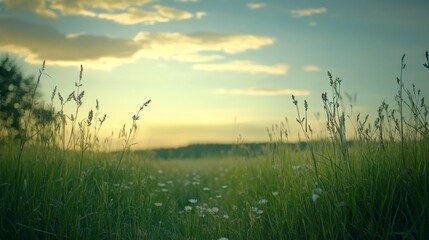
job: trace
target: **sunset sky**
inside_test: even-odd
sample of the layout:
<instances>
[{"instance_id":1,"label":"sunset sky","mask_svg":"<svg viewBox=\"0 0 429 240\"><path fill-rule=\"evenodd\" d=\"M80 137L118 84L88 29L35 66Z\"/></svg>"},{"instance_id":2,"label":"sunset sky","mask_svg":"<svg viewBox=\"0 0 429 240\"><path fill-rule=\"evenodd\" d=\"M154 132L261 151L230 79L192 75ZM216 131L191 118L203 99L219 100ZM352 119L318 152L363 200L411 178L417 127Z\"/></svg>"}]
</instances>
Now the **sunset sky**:
<instances>
[{"instance_id":1,"label":"sunset sky","mask_svg":"<svg viewBox=\"0 0 429 240\"><path fill-rule=\"evenodd\" d=\"M317 120L313 113L323 112L321 93L329 90L328 71L344 80L342 89L351 95L358 93L354 111L375 115L382 100L392 103L397 89L396 78L399 74L401 56L406 53L404 79L407 86L413 83L429 96L429 71L422 66L425 60L424 54L429 48L429 1L370 0L354 1L330 0L276 0L255 2L242 0L37 0L0 0L0 54L8 53L15 58L26 76L35 75L45 59L47 76L42 79L40 89L47 103L55 85L64 97L72 92L79 77L80 63L84 69L82 82L85 93L82 118L94 107L97 98L100 103L100 112L107 115L103 136L116 135L124 123L130 125L132 116L145 101L152 99L150 105L141 113L136 148L169 147L197 143L219 142L234 143L240 135L245 142L269 141L266 128L279 123L288 117L292 140L298 137L296 111L291 99L293 93L301 103L307 98L311 113L309 121L316 128L323 128L324 116Z\"/></svg>"}]
</instances>

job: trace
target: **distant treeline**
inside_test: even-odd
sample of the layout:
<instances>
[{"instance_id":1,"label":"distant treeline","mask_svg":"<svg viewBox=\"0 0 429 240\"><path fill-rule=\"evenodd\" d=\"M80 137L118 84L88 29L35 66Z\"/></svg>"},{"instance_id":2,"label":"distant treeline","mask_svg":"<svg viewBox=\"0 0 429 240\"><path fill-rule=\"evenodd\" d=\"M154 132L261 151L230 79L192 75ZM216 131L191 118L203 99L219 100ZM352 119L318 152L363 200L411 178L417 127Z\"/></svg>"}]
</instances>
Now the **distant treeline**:
<instances>
[{"instance_id":1,"label":"distant treeline","mask_svg":"<svg viewBox=\"0 0 429 240\"><path fill-rule=\"evenodd\" d=\"M267 147L273 147L277 143L243 143L239 144L194 144L182 147L172 148L165 148L146 150L140 150L134 151L135 153L151 157L151 158L164 160L169 159L190 159L207 158L226 157L231 156L254 157L263 154ZM298 143L288 143L292 149L302 149L306 148L307 143L303 142Z\"/></svg>"}]
</instances>

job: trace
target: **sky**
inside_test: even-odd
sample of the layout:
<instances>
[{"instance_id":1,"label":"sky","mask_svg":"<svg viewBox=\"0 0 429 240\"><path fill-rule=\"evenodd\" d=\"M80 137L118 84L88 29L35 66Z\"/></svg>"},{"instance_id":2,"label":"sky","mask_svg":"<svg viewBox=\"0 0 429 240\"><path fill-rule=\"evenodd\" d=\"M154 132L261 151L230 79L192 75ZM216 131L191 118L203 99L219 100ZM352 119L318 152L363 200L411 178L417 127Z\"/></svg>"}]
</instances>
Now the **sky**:
<instances>
[{"instance_id":1,"label":"sky","mask_svg":"<svg viewBox=\"0 0 429 240\"><path fill-rule=\"evenodd\" d=\"M301 107L305 98L309 105L309 121L313 129L324 132L322 93L330 90L328 72L342 79L342 90L352 96L357 94L357 98L348 114L354 116L358 112L375 116L377 108L383 100L393 105L397 90L396 79L400 72L401 57L405 53L404 83L409 87L413 82L427 97L429 92L429 71L423 67L425 50L429 50L429 1L369 0L354 1L346 0L274 0L266 1L220 0L0 0L0 55L8 54L13 57L26 75L37 75L42 62L46 61L45 74L39 88L47 104L56 85L61 95L66 96L73 91L82 65L83 71L81 89L85 90L81 118L99 101L101 114L107 114L100 137L116 136L124 123L129 128L133 116L144 102L151 99L150 104L140 113L139 128L134 148L174 147L197 143L269 142L267 129L277 124L286 123L291 141L297 140L300 132L296 120L296 110L290 95L295 95Z\"/></svg>"}]
</instances>

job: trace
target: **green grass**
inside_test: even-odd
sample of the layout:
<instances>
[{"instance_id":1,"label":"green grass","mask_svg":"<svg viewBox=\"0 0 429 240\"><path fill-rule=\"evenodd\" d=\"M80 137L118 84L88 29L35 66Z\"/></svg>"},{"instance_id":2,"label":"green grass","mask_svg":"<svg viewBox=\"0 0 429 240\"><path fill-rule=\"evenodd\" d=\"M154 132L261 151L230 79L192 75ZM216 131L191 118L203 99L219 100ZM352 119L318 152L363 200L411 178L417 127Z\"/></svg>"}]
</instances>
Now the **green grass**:
<instances>
[{"instance_id":1,"label":"green grass","mask_svg":"<svg viewBox=\"0 0 429 240\"><path fill-rule=\"evenodd\" d=\"M138 117L133 117L132 127L122 132L123 148L121 152L102 152L96 137L97 127L93 130L82 120L71 125L75 135L66 140L63 115L55 123L49 123L35 135L27 135L24 140L7 140L0 145L0 239L261 239L429 239L429 136L427 128L427 108L423 101L421 105L412 103L420 101L421 97L399 85L399 91L410 96L407 100L400 98L397 105L403 108L399 117L384 105L371 129L363 119L349 120L346 126L339 87L341 82L330 77L333 90L331 101L326 95L323 100L327 107L329 130L326 139L313 140L310 126L300 116L298 120L308 143L305 148L292 147L274 136L262 155L250 159L236 154L224 159L174 160L158 161L129 152ZM344 128L356 134L352 141L346 139ZM299 113L299 103L294 97L293 101ZM407 110L411 117L402 116Z\"/></svg>"}]
</instances>

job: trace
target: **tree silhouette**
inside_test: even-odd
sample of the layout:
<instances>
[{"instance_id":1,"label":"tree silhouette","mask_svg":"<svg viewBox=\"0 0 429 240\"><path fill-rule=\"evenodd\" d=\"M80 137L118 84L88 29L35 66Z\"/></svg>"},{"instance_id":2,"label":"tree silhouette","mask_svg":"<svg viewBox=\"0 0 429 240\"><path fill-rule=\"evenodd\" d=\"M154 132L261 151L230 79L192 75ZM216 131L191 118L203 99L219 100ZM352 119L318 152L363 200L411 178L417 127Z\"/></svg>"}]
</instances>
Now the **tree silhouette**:
<instances>
[{"instance_id":1,"label":"tree silhouette","mask_svg":"<svg viewBox=\"0 0 429 240\"><path fill-rule=\"evenodd\" d=\"M14 138L18 136L21 128L21 119L24 114L31 106L31 91L34 86L34 76L28 77L24 77L16 63L7 55L0 58L0 138L5 137L10 137Z\"/></svg>"}]
</instances>

